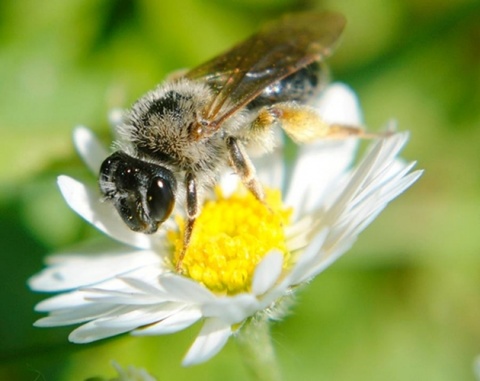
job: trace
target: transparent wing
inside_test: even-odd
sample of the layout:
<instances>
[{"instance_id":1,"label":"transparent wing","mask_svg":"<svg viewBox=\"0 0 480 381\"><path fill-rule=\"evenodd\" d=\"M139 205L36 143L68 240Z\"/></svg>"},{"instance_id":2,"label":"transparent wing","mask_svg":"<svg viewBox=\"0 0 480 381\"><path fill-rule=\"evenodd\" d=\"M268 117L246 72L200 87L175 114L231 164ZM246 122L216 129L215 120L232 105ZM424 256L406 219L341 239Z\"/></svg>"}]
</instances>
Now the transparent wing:
<instances>
[{"instance_id":1,"label":"transparent wing","mask_svg":"<svg viewBox=\"0 0 480 381\"><path fill-rule=\"evenodd\" d=\"M277 21L267 24L256 34L237 45L227 52L186 73L187 78L198 80L203 80L210 85L215 94L214 99L202 116L205 124L211 126L209 131L218 129L223 121L256 97L269 85L293 73L315 61L321 61L326 57L330 55L345 26L346 21L342 14L330 12L313 13L309 12L288 15Z\"/></svg>"}]
</instances>

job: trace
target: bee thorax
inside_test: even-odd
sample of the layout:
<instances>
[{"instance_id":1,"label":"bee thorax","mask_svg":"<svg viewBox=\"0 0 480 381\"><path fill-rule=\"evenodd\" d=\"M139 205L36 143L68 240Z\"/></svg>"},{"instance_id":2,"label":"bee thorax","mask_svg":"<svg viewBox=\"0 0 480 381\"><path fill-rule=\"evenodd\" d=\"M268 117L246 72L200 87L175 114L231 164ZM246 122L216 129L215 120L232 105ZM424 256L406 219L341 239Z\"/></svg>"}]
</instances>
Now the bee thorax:
<instances>
[{"instance_id":1,"label":"bee thorax","mask_svg":"<svg viewBox=\"0 0 480 381\"><path fill-rule=\"evenodd\" d=\"M208 128L199 116L212 97L211 91L205 84L187 80L181 80L165 84L148 93L134 104L122 129L124 140L128 142L136 155L147 159L176 167L183 170L197 170L214 166L222 158L221 151L222 140L220 136L210 136L199 139L198 137L202 132L195 133L196 129Z\"/></svg>"}]
</instances>

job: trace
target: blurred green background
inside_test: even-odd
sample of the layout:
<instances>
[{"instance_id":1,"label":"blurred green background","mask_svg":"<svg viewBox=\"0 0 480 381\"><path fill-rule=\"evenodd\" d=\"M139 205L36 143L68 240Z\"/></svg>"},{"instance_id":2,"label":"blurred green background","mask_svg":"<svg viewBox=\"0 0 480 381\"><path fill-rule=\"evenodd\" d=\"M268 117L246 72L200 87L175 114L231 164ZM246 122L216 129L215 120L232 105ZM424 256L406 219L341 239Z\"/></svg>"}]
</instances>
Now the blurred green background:
<instances>
[{"instance_id":1,"label":"blurred green background","mask_svg":"<svg viewBox=\"0 0 480 381\"><path fill-rule=\"evenodd\" d=\"M71 147L71 129L78 124L88 125L108 142L109 132L106 115L112 107L125 107L164 78L170 70L197 65L255 31L261 23L292 10L325 8L344 12L349 22L341 46L330 62L335 79L351 84L360 96L368 127L378 129L390 118L397 118L401 129L412 130L411 140L403 155L427 170L418 183L395 202L365 231L355 248L302 291L290 317L272 329L285 380L474 380L472 364L480 349L480 1L468 0L345 0L334 1L256 0L180 0L176 1L92 0L1 0L0 5L0 211L1 273L0 380L82 380L93 376L114 377L110 361L144 367L161 380L244 380L248 378L233 341L209 363L183 370L179 362L198 331L198 326L171 336L132 339L128 335L90 345L73 345L66 340L70 328L39 329L31 326L39 316L32 307L45 296L31 293L26 286L27 278L41 269L44 256L81 240L100 235L67 208L56 188L55 177L63 172L81 179L89 176Z\"/></svg>"}]
</instances>

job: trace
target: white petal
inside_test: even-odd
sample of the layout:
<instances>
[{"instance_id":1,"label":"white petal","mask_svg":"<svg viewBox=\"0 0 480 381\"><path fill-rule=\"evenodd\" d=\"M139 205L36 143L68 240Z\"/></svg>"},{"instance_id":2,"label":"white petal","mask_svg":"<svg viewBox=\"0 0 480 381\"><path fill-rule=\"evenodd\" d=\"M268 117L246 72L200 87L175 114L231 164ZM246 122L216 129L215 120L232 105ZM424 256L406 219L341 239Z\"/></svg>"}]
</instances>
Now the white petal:
<instances>
[{"instance_id":1,"label":"white petal","mask_svg":"<svg viewBox=\"0 0 480 381\"><path fill-rule=\"evenodd\" d=\"M338 220L340 214L347 210L352 206L351 202L367 187L371 187L382 182L383 178L380 176L385 174L386 169L393 163L398 152L402 147L405 142L408 135L404 134L396 134L391 137L377 141L366 155L360 164L352 174L348 182L342 185L343 191L334 193L335 197L333 204L329 207L328 215L324 217L324 223L331 225L332 221Z\"/></svg>"},{"instance_id":2,"label":"white petal","mask_svg":"<svg viewBox=\"0 0 480 381\"><path fill-rule=\"evenodd\" d=\"M384 200L381 200L385 203L390 201L397 197L407 189L421 177L424 171L422 170L417 170L398 180L396 184L390 189L388 189L388 192L384 192L383 196Z\"/></svg>"},{"instance_id":3,"label":"white petal","mask_svg":"<svg viewBox=\"0 0 480 381\"><path fill-rule=\"evenodd\" d=\"M220 177L219 182L220 187L224 196L227 197L231 196L238 188L238 187L240 183L240 179L238 175L231 171L228 171Z\"/></svg>"},{"instance_id":4,"label":"white petal","mask_svg":"<svg viewBox=\"0 0 480 381\"><path fill-rule=\"evenodd\" d=\"M257 177L263 186L275 189L281 189L284 185L285 163L284 159L282 155L277 155L276 152L266 154L260 157L256 158L252 160L257 173Z\"/></svg>"},{"instance_id":5,"label":"white petal","mask_svg":"<svg viewBox=\"0 0 480 381\"><path fill-rule=\"evenodd\" d=\"M163 274L167 274L165 272L154 271L147 275L140 274L140 276L133 274L128 274L128 276L119 277L122 281L129 285L134 291L139 291L144 294L148 295L152 295L165 294L165 290L162 288L158 279Z\"/></svg>"},{"instance_id":6,"label":"white petal","mask_svg":"<svg viewBox=\"0 0 480 381\"><path fill-rule=\"evenodd\" d=\"M315 224L314 214L307 214L297 221L292 225L285 227L286 241L287 247L290 252L296 252L297 250L301 250L308 246L311 240L310 235L312 228Z\"/></svg>"},{"instance_id":7,"label":"white petal","mask_svg":"<svg viewBox=\"0 0 480 381\"><path fill-rule=\"evenodd\" d=\"M209 302L202 304L201 309L204 317L220 318L224 322L226 322L231 325L241 322L262 308L260 301L253 295L244 293L232 296L219 297Z\"/></svg>"},{"instance_id":8,"label":"white petal","mask_svg":"<svg viewBox=\"0 0 480 381\"><path fill-rule=\"evenodd\" d=\"M274 133L273 140L273 150L265 154L254 156L256 155L251 156L257 175L261 183L271 188L281 189L284 185L285 168L284 147L283 136L280 130L274 129L272 132Z\"/></svg>"},{"instance_id":9,"label":"white petal","mask_svg":"<svg viewBox=\"0 0 480 381\"><path fill-rule=\"evenodd\" d=\"M308 264L308 268L300 271L295 280L293 275L291 281L304 281L322 271L346 251L350 248L358 235L383 209L390 201L418 179L421 173L415 172L408 174L412 167L399 161L396 156L408 138L408 134L397 134L382 140L373 145L360 165L343 183L338 186L339 192L328 207L327 211L321 209L315 212L312 217L313 223L307 235L311 239L325 228L330 229L321 250ZM305 252L311 251L310 246Z\"/></svg>"},{"instance_id":10,"label":"white petal","mask_svg":"<svg viewBox=\"0 0 480 381\"><path fill-rule=\"evenodd\" d=\"M231 326L218 319L212 318L208 318L205 322L200 333L184 358L182 362L182 366L189 366L205 362L218 353L226 343L231 334Z\"/></svg>"},{"instance_id":11,"label":"white petal","mask_svg":"<svg viewBox=\"0 0 480 381\"><path fill-rule=\"evenodd\" d=\"M349 237L340 242L332 249L320 252L317 256L305 270L297 279L295 284L300 284L309 280L314 277L327 268L332 264L350 249L357 237Z\"/></svg>"},{"instance_id":12,"label":"white petal","mask_svg":"<svg viewBox=\"0 0 480 381\"><path fill-rule=\"evenodd\" d=\"M117 327L99 326L98 322L102 320L100 319L85 324L79 327L70 333L69 337L69 341L80 344L88 343L121 334L129 331L133 328L121 327Z\"/></svg>"},{"instance_id":13,"label":"white petal","mask_svg":"<svg viewBox=\"0 0 480 381\"><path fill-rule=\"evenodd\" d=\"M164 272L156 266L147 266L129 272L124 276L116 277L94 285L93 287L83 288L81 290L85 295L85 299L90 301L134 305L157 304L171 301L158 283L158 278ZM148 285L148 291L146 286L143 288L138 288L133 279Z\"/></svg>"},{"instance_id":14,"label":"white petal","mask_svg":"<svg viewBox=\"0 0 480 381\"><path fill-rule=\"evenodd\" d=\"M353 161L357 145L357 139L352 138L341 141L320 141L300 146L297 159L289 182L290 186L286 196L286 204L294 207L295 213L294 218L318 207L322 202L327 194L336 192L335 186L340 178L346 171ZM331 123L341 123L360 126L361 122L360 110L357 98L354 92L344 85L340 84L335 84L326 89L316 106L324 119Z\"/></svg>"},{"instance_id":15,"label":"white petal","mask_svg":"<svg viewBox=\"0 0 480 381\"><path fill-rule=\"evenodd\" d=\"M337 123L349 125L361 125L363 118L357 95L355 93L350 87L342 83L337 82L330 85L321 95L317 102L313 106L317 108L324 120L329 123Z\"/></svg>"},{"instance_id":16,"label":"white petal","mask_svg":"<svg viewBox=\"0 0 480 381\"><path fill-rule=\"evenodd\" d=\"M52 265L30 278L29 285L34 291L55 292L82 287L89 286L145 266L157 266L160 262L159 255L150 250L137 251L132 251L127 249L123 252L113 252L96 255L67 254L50 257Z\"/></svg>"},{"instance_id":17,"label":"white petal","mask_svg":"<svg viewBox=\"0 0 480 381\"><path fill-rule=\"evenodd\" d=\"M148 249L153 247L155 237L131 231L123 222L114 208L108 203L102 202L100 194L81 183L67 176L59 176L58 183L63 196L70 207L82 217L98 229L114 239L134 247Z\"/></svg>"},{"instance_id":18,"label":"white petal","mask_svg":"<svg viewBox=\"0 0 480 381\"><path fill-rule=\"evenodd\" d=\"M271 253L267 254L257 266L253 277L252 286L252 293L257 296L261 295L268 291L274 284L276 282L282 271L283 259L283 253L276 251L272 251Z\"/></svg>"},{"instance_id":19,"label":"white petal","mask_svg":"<svg viewBox=\"0 0 480 381\"><path fill-rule=\"evenodd\" d=\"M159 278L159 282L171 299L173 301L177 301L203 303L208 302L217 298L206 288L197 282L185 277L173 274L165 274Z\"/></svg>"},{"instance_id":20,"label":"white petal","mask_svg":"<svg viewBox=\"0 0 480 381\"><path fill-rule=\"evenodd\" d=\"M90 304L90 302L85 300L85 294L80 291L71 291L73 292L64 293L48 298L38 303L35 307L35 311L40 312L48 312L58 310L60 309L73 308Z\"/></svg>"},{"instance_id":21,"label":"white petal","mask_svg":"<svg viewBox=\"0 0 480 381\"><path fill-rule=\"evenodd\" d=\"M180 331L190 326L202 318L202 315L199 309L194 307L181 307L176 310L171 312L170 315L157 323L148 326L148 327L139 329L132 332L132 334L137 336L150 335L158 335L169 334Z\"/></svg>"},{"instance_id":22,"label":"white petal","mask_svg":"<svg viewBox=\"0 0 480 381\"><path fill-rule=\"evenodd\" d=\"M295 285L300 283L304 280L304 275L316 260L320 257L323 245L328 235L328 229L324 229L315 236L308 247L302 252L300 252L296 262L290 273L286 277L283 282L289 285Z\"/></svg>"},{"instance_id":23,"label":"white petal","mask_svg":"<svg viewBox=\"0 0 480 381\"><path fill-rule=\"evenodd\" d=\"M403 192L417 180L423 171L416 171L405 176L401 172L394 177L390 178L383 184L378 184L378 188L371 191L369 195L363 196L360 202L352 207L348 214L349 223L344 229L344 235L357 235L365 229L379 214L387 205L391 201Z\"/></svg>"},{"instance_id":24,"label":"white petal","mask_svg":"<svg viewBox=\"0 0 480 381\"><path fill-rule=\"evenodd\" d=\"M82 323L100 318L110 314L116 311L121 311L121 307L113 305L105 304L89 303L79 308L70 308L53 312L49 316L39 319L33 324L38 327L49 327L69 325Z\"/></svg>"},{"instance_id":25,"label":"white petal","mask_svg":"<svg viewBox=\"0 0 480 381\"><path fill-rule=\"evenodd\" d=\"M72 331L68 339L75 343L87 343L123 333L128 332L142 325L152 323L161 318L165 315L161 309L160 305L151 306L142 308L135 306L117 306L113 305L110 311L102 316L96 318Z\"/></svg>"},{"instance_id":26,"label":"white petal","mask_svg":"<svg viewBox=\"0 0 480 381\"><path fill-rule=\"evenodd\" d=\"M120 313L111 314L103 319L99 319L96 325L99 327L112 327L125 328L130 331L139 327L155 323L171 316L173 311L174 311L180 307L177 303L164 303L160 304L156 304L151 306L136 307L138 306L124 306L129 309Z\"/></svg>"},{"instance_id":27,"label":"white petal","mask_svg":"<svg viewBox=\"0 0 480 381\"><path fill-rule=\"evenodd\" d=\"M321 205L326 195L335 192L335 186L352 163L357 145L356 139L348 139L344 141L324 141L302 146L299 151L299 155L296 160L285 199L286 204L294 207L295 217L305 214Z\"/></svg>"},{"instance_id":28,"label":"white petal","mask_svg":"<svg viewBox=\"0 0 480 381\"><path fill-rule=\"evenodd\" d=\"M102 144L98 140L91 130L83 126L80 126L75 128L73 136L75 146L79 154L89 169L96 175L98 174L102 163L108 155L108 152Z\"/></svg>"},{"instance_id":29,"label":"white petal","mask_svg":"<svg viewBox=\"0 0 480 381\"><path fill-rule=\"evenodd\" d=\"M86 299L91 302L107 304L128 305L133 305L142 306L163 303L168 302L168 300L157 295L137 293L125 291L115 291L98 289L94 288L94 289L89 288L84 291L86 295Z\"/></svg>"},{"instance_id":30,"label":"white petal","mask_svg":"<svg viewBox=\"0 0 480 381\"><path fill-rule=\"evenodd\" d=\"M372 197L372 195L379 192L384 195L393 191L397 188L398 184L404 182L404 179L409 177L411 175L407 175L415 165L415 163L411 163L405 166L405 163L395 159L392 159L381 171L377 171L376 177L371 179L369 183L364 184L360 191L358 191L354 199L353 206L361 203L365 200Z\"/></svg>"}]
</instances>

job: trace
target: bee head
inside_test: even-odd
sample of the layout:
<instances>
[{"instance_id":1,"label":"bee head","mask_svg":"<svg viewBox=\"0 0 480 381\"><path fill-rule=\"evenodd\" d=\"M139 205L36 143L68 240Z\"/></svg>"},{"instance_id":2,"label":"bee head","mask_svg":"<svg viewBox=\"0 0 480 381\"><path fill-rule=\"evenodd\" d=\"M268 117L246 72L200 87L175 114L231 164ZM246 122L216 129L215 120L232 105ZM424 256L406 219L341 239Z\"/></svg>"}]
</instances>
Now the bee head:
<instances>
[{"instance_id":1,"label":"bee head","mask_svg":"<svg viewBox=\"0 0 480 381\"><path fill-rule=\"evenodd\" d=\"M157 231L158 227L169 217L173 209L175 201L176 181L171 171L164 167L134 158L121 151L117 151L106 159L101 165L99 180L100 189L106 199L112 202L123 220L131 230L151 234Z\"/></svg>"}]
</instances>

